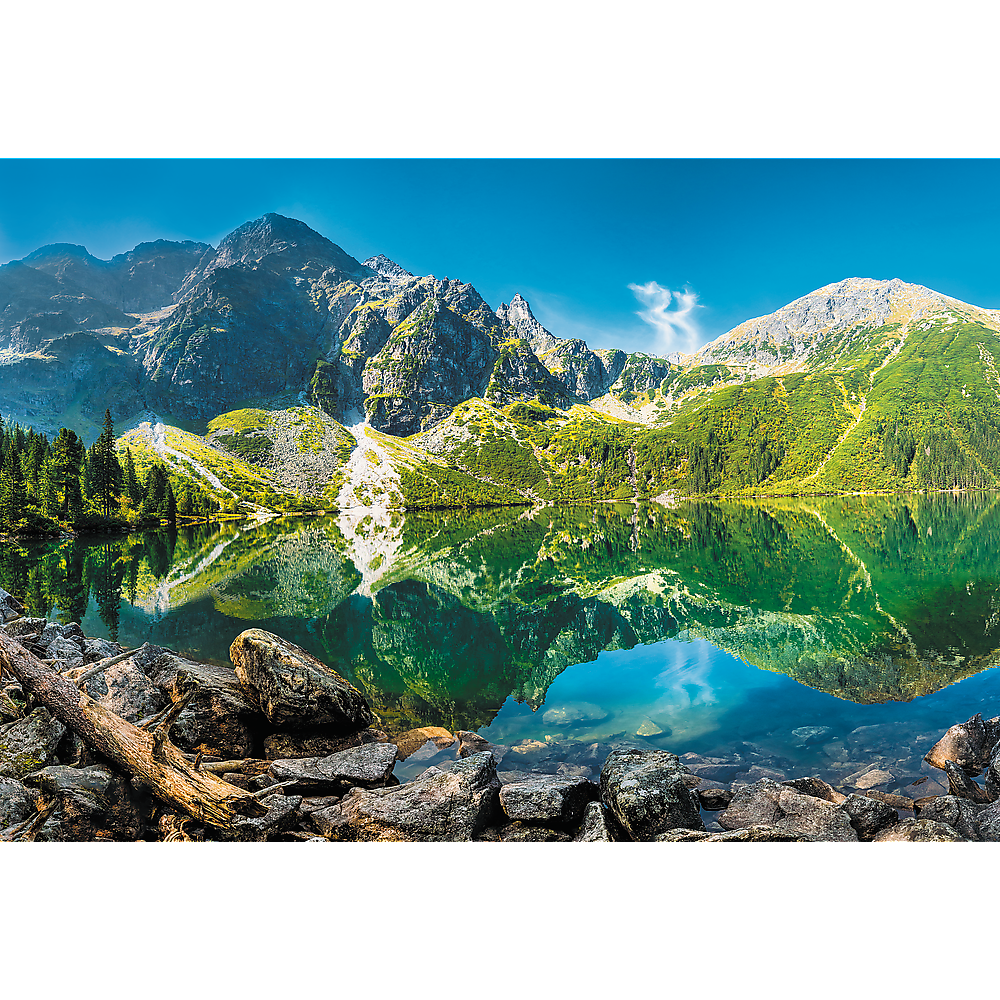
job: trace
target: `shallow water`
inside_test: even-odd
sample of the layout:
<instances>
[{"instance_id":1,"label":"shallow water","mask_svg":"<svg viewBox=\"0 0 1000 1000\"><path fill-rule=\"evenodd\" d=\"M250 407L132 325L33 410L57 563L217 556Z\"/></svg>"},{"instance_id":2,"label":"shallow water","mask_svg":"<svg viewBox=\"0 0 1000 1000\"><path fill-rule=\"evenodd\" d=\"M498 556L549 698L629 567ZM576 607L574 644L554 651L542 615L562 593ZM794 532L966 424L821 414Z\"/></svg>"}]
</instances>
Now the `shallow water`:
<instances>
[{"instance_id":1,"label":"shallow water","mask_svg":"<svg viewBox=\"0 0 1000 1000\"><path fill-rule=\"evenodd\" d=\"M256 526L209 526L115 540L87 539L8 546L0 556L0 586L25 598L32 613L81 621L87 634L115 637L131 647L147 640L199 657L227 663L230 642L247 627L261 627L301 644L358 685L392 732L424 726L474 730L493 742L512 746L500 769L596 774L611 746L629 742L700 755L691 762L725 781L741 776L818 774L839 785L853 788L873 766L886 773L874 787L918 796L938 790L922 756L945 728L974 714L1000 715L996 625L1000 619L1000 508L992 495L947 495L742 504L688 503L675 509L629 504L514 510L278 520ZM447 765L456 752L427 746L396 767L404 781L430 764Z\"/></svg>"}]
</instances>

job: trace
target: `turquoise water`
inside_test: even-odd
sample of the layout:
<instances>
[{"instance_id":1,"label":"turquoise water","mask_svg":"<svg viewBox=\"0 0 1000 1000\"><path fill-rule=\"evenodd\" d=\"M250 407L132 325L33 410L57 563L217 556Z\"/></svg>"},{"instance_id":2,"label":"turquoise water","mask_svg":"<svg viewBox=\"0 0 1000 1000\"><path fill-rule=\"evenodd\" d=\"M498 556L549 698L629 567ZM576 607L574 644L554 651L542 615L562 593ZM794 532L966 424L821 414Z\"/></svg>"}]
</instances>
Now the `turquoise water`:
<instances>
[{"instance_id":1,"label":"turquoise water","mask_svg":"<svg viewBox=\"0 0 1000 1000\"><path fill-rule=\"evenodd\" d=\"M130 647L148 640L200 658L227 663L230 642L247 627L261 627L306 647L362 689L390 733L428 725L477 731L495 743L512 746L505 767L594 769L615 743L630 742L705 756L737 774L755 766L787 774L817 773L839 783L874 763L893 775L885 790L932 789L933 775L920 758L945 728L978 712L1000 715L996 626L1000 618L1000 513L991 495L832 499L752 505L692 503L673 509L625 504L540 509L274 520L260 525L208 526L110 541L84 538L6 547L0 557L0 586L25 598L32 612L81 622L87 634L114 637ZM455 756L429 746L396 769L400 776Z\"/></svg>"}]
</instances>

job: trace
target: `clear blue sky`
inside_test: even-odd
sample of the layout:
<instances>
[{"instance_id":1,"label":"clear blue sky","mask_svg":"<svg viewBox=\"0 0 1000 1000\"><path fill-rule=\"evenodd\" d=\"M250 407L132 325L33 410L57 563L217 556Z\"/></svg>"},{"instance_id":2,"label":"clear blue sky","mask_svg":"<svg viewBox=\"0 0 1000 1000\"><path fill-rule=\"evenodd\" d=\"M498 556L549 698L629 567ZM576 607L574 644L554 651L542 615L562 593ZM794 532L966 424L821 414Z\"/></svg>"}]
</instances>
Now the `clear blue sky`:
<instances>
[{"instance_id":1,"label":"clear blue sky","mask_svg":"<svg viewBox=\"0 0 1000 1000\"><path fill-rule=\"evenodd\" d=\"M304 221L360 259L381 251L413 272L470 280L494 308L520 290L544 324L559 336L582 336L594 345L662 352L671 339L637 314L664 289L693 293L687 325L693 341L709 340L747 318L766 313L819 286L851 276L902 278L982 306L1000 308L1000 281L993 235L1000 230L1000 162L989 160L242 160L0 160L0 262L18 258L49 242L78 242L102 259L157 238L200 240L214 244L235 226L272 210ZM646 298L628 286L647 286Z\"/></svg>"}]
</instances>

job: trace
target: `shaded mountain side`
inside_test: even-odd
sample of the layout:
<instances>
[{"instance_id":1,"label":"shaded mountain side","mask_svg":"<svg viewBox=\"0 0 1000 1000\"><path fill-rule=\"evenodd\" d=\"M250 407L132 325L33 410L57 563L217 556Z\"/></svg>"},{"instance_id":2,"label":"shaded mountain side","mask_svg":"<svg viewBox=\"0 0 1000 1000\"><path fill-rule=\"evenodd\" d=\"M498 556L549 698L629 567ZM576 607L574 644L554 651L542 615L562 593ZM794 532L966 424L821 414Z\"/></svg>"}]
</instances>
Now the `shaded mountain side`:
<instances>
[{"instance_id":1,"label":"shaded mountain side","mask_svg":"<svg viewBox=\"0 0 1000 1000\"><path fill-rule=\"evenodd\" d=\"M23 259L22 263L51 276L64 285L77 287L89 296L129 313L141 313L159 309L177 301L182 287L189 276L214 251L209 245L190 241L179 242L159 240L137 245L134 249L105 261L94 257L82 246L67 244L55 244L42 247Z\"/></svg>"}]
</instances>

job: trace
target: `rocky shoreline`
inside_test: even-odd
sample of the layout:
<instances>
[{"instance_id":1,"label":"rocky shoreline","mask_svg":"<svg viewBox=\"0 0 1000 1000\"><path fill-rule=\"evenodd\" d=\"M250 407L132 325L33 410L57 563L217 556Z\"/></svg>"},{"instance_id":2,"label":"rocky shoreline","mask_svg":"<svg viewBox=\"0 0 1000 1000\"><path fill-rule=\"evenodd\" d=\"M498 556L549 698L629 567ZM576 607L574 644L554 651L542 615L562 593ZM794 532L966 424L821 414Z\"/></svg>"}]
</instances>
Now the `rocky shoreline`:
<instances>
[{"instance_id":1,"label":"rocky shoreline","mask_svg":"<svg viewBox=\"0 0 1000 1000\"><path fill-rule=\"evenodd\" d=\"M851 789L839 790L817 776L788 778L777 770L655 749L627 741L559 748L533 739L500 747L473 733L430 727L388 734L359 691L304 650L261 629L247 629L231 645L232 667L192 661L171 650L147 644L131 652L110 641L85 636L80 626L24 616L16 600L0 592L3 637L15 641L0 650L0 841L479 841L508 842L719 841L991 841L1000 839L1000 719L984 720L979 715L948 730L924 758L942 772L941 782L927 782L939 793L916 798L877 790L878 764ZM119 723L166 735L198 772L202 770L258 808L223 825L197 818L167 801L137 774L99 753L13 676L8 648L35 659ZM394 771L406 760L411 778L401 783ZM433 764L414 773L424 759Z\"/></svg>"}]
</instances>

